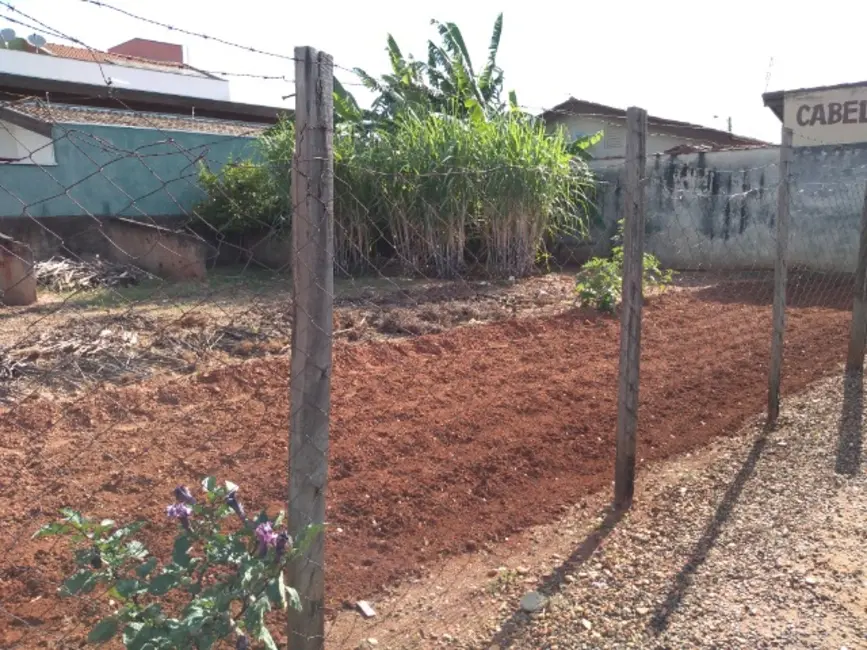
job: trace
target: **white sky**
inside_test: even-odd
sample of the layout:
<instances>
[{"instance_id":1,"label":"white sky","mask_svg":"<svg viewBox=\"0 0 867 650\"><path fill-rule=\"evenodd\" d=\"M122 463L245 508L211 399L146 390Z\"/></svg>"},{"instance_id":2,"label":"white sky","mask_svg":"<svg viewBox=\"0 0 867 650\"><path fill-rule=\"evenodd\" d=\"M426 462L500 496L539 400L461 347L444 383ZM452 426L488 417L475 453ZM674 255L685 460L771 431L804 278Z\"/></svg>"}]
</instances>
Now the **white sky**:
<instances>
[{"instance_id":1,"label":"white sky","mask_svg":"<svg viewBox=\"0 0 867 650\"><path fill-rule=\"evenodd\" d=\"M735 133L779 142L780 124L760 98L765 91L867 80L867 60L863 48L867 4L854 0L837 0L820 5L801 5L780 0L731 0L719 4L684 0L541 3L506 0L440 0L435 3L381 0L335 0L309 3L280 0L244 0L240 3L208 0L104 0L110 4L179 27L290 56L295 45L310 45L333 54L336 64L349 68L357 66L377 75L388 70L384 39L390 31L404 51L426 59L426 39L436 35L429 19L457 22L478 68L483 62L496 13L505 13L499 61L504 70L506 90L515 89L521 104L537 112L574 97L619 107L639 105L655 116L724 128L730 115ZM78 0L16 0L10 4L55 28L101 50L137 36L187 45L189 64L207 70L293 77L292 63L175 33ZM280 98L295 91L287 82L231 78L231 96L237 102L291 106ZM0 4L0 26L10 26L22 37L32 30L5 22L4 17L24 19ZM363 104L370 99L361 88L351 88ZM341 82L355 81L348 72L336 70Z\"/></svg>"}]
</instances>

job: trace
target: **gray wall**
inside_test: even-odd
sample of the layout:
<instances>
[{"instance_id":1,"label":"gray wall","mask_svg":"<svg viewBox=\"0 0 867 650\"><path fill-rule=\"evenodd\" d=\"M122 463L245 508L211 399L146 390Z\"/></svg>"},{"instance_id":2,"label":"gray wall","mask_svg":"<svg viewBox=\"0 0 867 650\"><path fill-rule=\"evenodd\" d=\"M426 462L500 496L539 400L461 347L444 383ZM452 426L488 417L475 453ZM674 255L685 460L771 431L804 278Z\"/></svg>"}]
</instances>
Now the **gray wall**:
<instances>
[{"instance_id":1,"label":"gray wall","mask_svg":"<svg viewBox=\"0 0 867 650\"><path fill-rule=\"evenodd\" d=\"M646 190L646 250L658 256L663 264L671 268L720 270L773 268L775 253L775 223L779 177L779 150L770 148L672 156L658 155L648 159ZM867 146L795 148L792 166L790 264L823 271L854 271L867 169ZM575 243L576 258L607 253L617 220L622 216L623 186L623 163L599 161L592 165L600 180L597 204L600 212L589 243Z\"/></svg>"}]
</instances>

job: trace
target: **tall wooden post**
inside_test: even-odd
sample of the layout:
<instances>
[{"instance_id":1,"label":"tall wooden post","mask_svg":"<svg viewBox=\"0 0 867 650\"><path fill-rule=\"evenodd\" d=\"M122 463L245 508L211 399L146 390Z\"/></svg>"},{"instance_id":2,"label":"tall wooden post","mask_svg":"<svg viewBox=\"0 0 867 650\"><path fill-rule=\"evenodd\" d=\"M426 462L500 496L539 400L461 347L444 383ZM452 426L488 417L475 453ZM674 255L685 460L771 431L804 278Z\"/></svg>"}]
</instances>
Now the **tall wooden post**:
<instances>
[{"instance_id":1,"label":"tall wooden post","mask_svg":"<svg viewBox=\"0 0 867 650\"><path fill-rule=\"evenodd\" d=\"M297 47L295 51L296 109L296 145L291 177L294 214L292 223L293 253L293 316L290 381L289 498L288 506L290 534L297 540L310 525L319 526L325 523L330 411L330 383L332 370L333 284L333 58L310 47ZM320 530L290 568L290 585L299 592L302 611L290 611L288 635L290 650L322 650L324 646L325 614L324 605L324 530Z\"/></svg>"},{"instance_id":2,"label":"tall wooden post","mask_svg":"<svg viewBox=\"0 0 867 650\"><path fill-rule=\"evenodd\" d=\"M866 188L862 206L860 241L854 287L854 299L850 333L850 339L846 366L847 372L862 372L867 341L867 190Z\"/></svg>"},{"instance_id":3,"label":"tall wooden post","mask_svg":"<svg viewBox=\"0 0 867 650\"><path fill-rule=\"evenodd\" d=\"M646 139L647 115L645 110L631 106L627 111L627 132L625 172L624 229L624 261L622 289L618 404L614 504L617 509L627 509L631 504L634 492L637 418L639 386L640 345L643 292L643 265L645 216L644 183L646 164Z\"/></svg>"},{"instance_id":4,"label":"tall wooden post","mask_svg":"<svg viewBox=\"0 0 867 650\"><path fill-rule=\"evenodd\" d=\"M768 407L767 428L774 428L778 419L780 404L780 393L785 321L789 228L790 222L790 169L792 157L793 131L783 126L780 150L780 160L777 215L776 224L776 249L773 308L773 328L769 377Z\"/></svg>"}]
</instances>

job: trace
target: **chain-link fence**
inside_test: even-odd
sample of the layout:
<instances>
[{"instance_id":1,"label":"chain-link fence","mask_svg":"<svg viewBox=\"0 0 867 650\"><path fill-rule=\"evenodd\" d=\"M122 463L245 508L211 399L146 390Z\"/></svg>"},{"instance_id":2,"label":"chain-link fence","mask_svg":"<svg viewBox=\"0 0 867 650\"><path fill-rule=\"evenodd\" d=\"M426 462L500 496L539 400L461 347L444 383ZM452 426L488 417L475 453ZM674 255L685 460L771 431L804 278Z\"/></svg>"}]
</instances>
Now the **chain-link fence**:
<instances>
[{"instance_id":1,"label":"chain-link fence","mask_svg":"<svg viewBox=\"0 0 867 650\"><path fill-rule=\"evenodd\" d=\"M634 468L693 449L758 417L768 400L772 334L785 307L781 380L784 396L840 368L849 342L866 168L854 150L797 149L784 173L777 147L744 146L722 151L647 152L646 115L609 122L628 135L627 160L586 162L536 119L471 120L413 114L390 116L376 130L364 119L346 120L346 96L332 90L335 63L310 47L281 58L294 68L295 112L241 115L238 105L202 100L203 108L164 105L112 87L111 65L144 65L138 59L112 60L77 42L102 71L106 84L79 95L5 92L1 107L0 215L3 310L0 314L0 480L5 498L0 509L0 646L78 648L87 637L133 647L359 647L508 646L511 632L545 603L618 521L607 504L617 445L629 501ZM570 557L537 556L542 527L571 511L598 506L604 493L598 525ZM788 190L786 247L778 239L781 184ZM83 538L32 536L57 520ZM774 319L774 299L786 274L788 287ZM585 531L570 528L546 533L575 539ZM176 74L213 76L180 65ZM148 522L140 530L117 527L132 521Z\"/></svg>"}]
</instances>

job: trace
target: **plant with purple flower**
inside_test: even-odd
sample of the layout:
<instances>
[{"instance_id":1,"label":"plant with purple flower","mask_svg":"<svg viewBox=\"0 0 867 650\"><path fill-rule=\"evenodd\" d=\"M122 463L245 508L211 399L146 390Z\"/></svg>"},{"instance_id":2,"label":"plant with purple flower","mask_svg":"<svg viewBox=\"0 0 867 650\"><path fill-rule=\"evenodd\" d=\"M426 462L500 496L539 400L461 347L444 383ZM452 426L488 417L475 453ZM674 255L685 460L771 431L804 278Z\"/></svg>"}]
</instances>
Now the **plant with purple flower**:
<instances>
[{"instance_id":1,"label":"plant with purple flower","mask_svg":"<svg viewBox=\"0 0 867 650\"><path fill-rule=\"evenodd\" d=\"M297 592L284 583L284 567L297 551L287 531L279 531L284 514L269 518L265 512L249 521L237 497L238 486L228 482L222 487L211 476L203 481L204 497L199 503L185 486L179 486L172 492L176 501L166 507L167 517L179 521L171 558L160 561L134 535L145 525L142 521L118 528L112 520L92 520L73 510L63 509L64 520L44 526L36 536L69 535L76 546L77 571L61 587L62 596L89 593L101 585L107 587L119 608L92 628L87 639L93 643L107 642L121 631L125 647L156 647L169 649L212 648L226 637L235 636L235 648L249 648L256 639L267 648L277 648L264 622L265 611L301 607ZM245 525L223 529L223 521L234 512ZM309 527L300 543L319 533L320 527ZM178 592L186 595L186 600L177 597ZM170 593L170 601L161 602Z\"/></svg>"},{"instance_id":2,"label":"plant with purple flower","mask_svg":"<svg viewBox=\"0 0 867 650\"><path fill-rule=\"evenodd\" d=\"M185 486L179 486L175 488L174 494L177 501L189 505L196 505L196 501L189 489Z\"/></svg>"},{"instance_id":3,"label":"plant with purple flower","mask_svg":"<svg viewBox=\"0 0 867 650\"><path fill-rule=\"evenodd\" d=\"M243 523L247 522L246 514L242 505L237 499L237 489L233 489L228 492L225 498L226 503L237 515Z\"/></svg>"},{"instance_id":4,"label":"plant with purple flower","mask_svg":"<svg viewBox=\"0 0 867 650\"><path fill-rule=\"evenodd\" d=\"M176 503L168 506L166 509L168 518L179 519L185 530L190 531L190 522L189 520L192 515L192 508L188 505L184 503Z\"/></svg>"}]
</instances>

